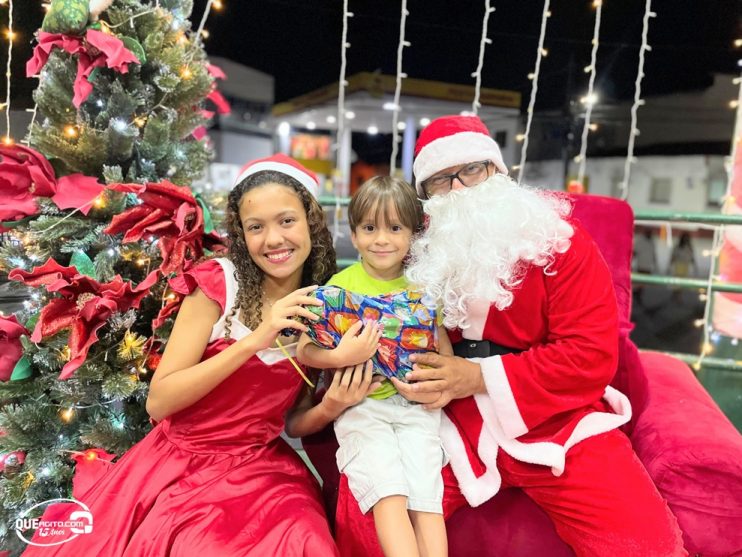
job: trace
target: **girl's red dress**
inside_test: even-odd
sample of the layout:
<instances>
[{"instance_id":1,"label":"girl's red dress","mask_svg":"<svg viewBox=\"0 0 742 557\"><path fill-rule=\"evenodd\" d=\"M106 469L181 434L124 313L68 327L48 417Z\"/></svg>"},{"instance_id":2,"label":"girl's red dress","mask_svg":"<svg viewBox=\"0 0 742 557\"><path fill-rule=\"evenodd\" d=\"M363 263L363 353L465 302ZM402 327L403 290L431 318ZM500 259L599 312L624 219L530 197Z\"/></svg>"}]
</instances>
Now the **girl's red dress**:
<instances>
[{"instance_id":1,"label":"girl's red dress","mask_svg":"<svg viewBox=\"0 0 742 557\"><path fill-rule=\"evenodd\" d=\"M280 349L267 349L256 354L200 401L162 421L151 432L83 491L81 482L75 481L74 497L90 507L93 517L93 531L53 547L29 547L24 556L79 555L142 557L167 556L249 556L254 557L333 556L337 553L321 503L319 485L296 453L280 438L286 413L291 408L304 382ZM203 360L210 358L235 341L225 339L225 317L234 305L237 287L232 264L227 259L209 260L175 280L171 287L181 293L191 293L197 286L221 307L223 317L215 324ZM233 317L231 323L231 339L240 339L251 331ZM59 517L70 510L58 505L49 508L45 516ZM33 540L46 543L53 540L37 538Z\"/></svg>"}]
</instances>

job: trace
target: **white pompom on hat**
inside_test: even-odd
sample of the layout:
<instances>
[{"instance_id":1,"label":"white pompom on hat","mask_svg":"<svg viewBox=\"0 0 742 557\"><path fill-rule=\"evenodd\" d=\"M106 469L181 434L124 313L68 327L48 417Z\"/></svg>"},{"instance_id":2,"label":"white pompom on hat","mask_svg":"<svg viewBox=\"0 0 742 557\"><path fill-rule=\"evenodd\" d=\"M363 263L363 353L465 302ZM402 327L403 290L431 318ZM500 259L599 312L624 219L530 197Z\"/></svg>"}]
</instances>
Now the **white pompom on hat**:
<instances>
[{"instance_id":1,"label":"white pompom on hat","mask_svg":"<svg viewBox=\"0 0 742 557\"><path fill-rule=\"evenodd\" d=\"M283 154L277 154L270 157L254 160L246 164L241 170L239 175L233 184L236 186L250 176L262 171L272 171L282 173L295 179L303 185L316 199L319 194L319 182L316 174L306 168L295 160Z\"/></svg>"},{"instance_id":2,"label":"white pompom on hat","mask_svg":"<svg viewBox=\"0 0 742 557\"><path fill-rule=\"evenodd\" d=\"M421 183L428 178L444 169L454 166L480 161L489 160L493 162L499 173L507 174L508 172L498 145L490 135L489 130L478 116L450 115L437 118L422 130L416 143L413 169L418 194L423 194Z\"/></svg>"}]
</instances>

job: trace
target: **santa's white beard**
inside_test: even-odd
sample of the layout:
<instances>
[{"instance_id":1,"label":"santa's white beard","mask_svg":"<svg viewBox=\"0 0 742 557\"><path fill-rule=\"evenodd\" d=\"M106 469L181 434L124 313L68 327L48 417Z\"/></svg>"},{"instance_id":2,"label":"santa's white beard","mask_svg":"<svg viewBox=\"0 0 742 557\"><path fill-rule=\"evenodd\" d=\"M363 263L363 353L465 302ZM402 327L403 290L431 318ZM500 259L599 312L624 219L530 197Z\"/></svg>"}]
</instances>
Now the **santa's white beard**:
<instances>
[{"instance_id":1,"label":"santa's white beard","mask_svg":"<svg viewBox=\"0 0 742 557\"><path fill-rule=\"evenodd\" d=\"M573 229L564 219L571 211L571 203L562 194L521 186L506 176L498 174L477 186L451 192L444 196L437 196L425 202L424 209L429 218L428 229L412 243L406 274L409 281L421 288L443 308L445 326L449 328L467 328L467 303L475 300L493 303L500 309L508 307L513 301L512 290L520 284L529 265L541 266L547 274L555 255L568 251Z\"/></svg>"}]
</instances>

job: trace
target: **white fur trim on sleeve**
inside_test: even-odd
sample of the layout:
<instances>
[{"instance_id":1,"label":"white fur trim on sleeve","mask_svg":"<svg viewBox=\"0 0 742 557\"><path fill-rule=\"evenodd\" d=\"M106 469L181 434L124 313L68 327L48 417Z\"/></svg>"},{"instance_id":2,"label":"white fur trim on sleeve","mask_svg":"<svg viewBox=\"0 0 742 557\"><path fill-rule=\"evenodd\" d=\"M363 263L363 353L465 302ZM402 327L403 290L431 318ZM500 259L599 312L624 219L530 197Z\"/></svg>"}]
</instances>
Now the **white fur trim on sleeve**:
<instances>
[{"instance_id":1,"label":"white fur trim on sleeve","mask_svg":"<svg viewBox=\"0 0 742 557\"><path fill-rule=\"evenodd\" d=\"M500 356L493 356L479 360L488 395L492 401L494 410L502 427L504 433L507 438L514 439L526 433L528 429L519 410Z\"/></svg>"},{"instance_id":2,"label":"white fur trim on sleeve","mask_svg":"<svg viewBox=\"0 0 742 557\"><path fill-rule=\"evenodd\" d=\"M475 507L481 505L495 495L501 487L501 477L496 466L497 448L496 444L484 427L480 436L478 451L480 458L486 466L486 472L481 476L477 477L474 473L461 437L456 427L450 419L443 413L441 417L440 434L441 440L448 455L451 466L462 493L471 507Z\"/></svg>"},{"instance_id":3,"label":"white fur trim on sleeve","mask_svg":"<svg viewBox=\"0 0 742 557\"><path fill-rule=\"evenodd\" d=\"M613 430L628 422L631 418L632 413L630 403L627 397L609 385L605 390L603 397L615 413L601 412L593 412L583 417L578 423L564 446L551 442L533 442L529 443L507 438L495 412L493 400L489 396L482 394L475 395L475 399L485 427L501 449L518 461L549 466L555 476L561 475L564 470L567 450L579 442L593 436Z\"/></svg>"},{"instance_id":4,"label":"white fur trim on sleeve","mask_svg":"<svg viewBox=\"0 0 742 557\"><path fill-rule=\"evenodd\" d=\"M477 453L487 471L481 476L475 476L462 439L456 426L444 413L441 419L440 436L445 449L449 457L451 466L462 493L471 506L481 505L496 494L501 486L501 476L497 468L497 456L499 448L518 461L550 467L554 476L560 476L565 469L567 451L574 445L587 438L616 429L630 420L632 411L627 397L609 385L605 390L603 397L615 413L603 412L593 412L583 417L578 423L564 446L549 441L526 443L506 437L495 410L492 398L484 394L478 394L474 396L483 423L478 442Z\"/></svg>"},{"instance_id":5,"label":"white fur trim on sleeve","mask_svg":"<svg viewBox=\"0 0 742 557\"><path fill-rule=\"evenodd\" d=\"M632 416L632 409L629 399L622 393L611 386L607 386L604 392L603 398L615 413L599 412L594 412L585 416L580 420L568 439L565 443L565 450L567 450L579 442L591 436L618 428L628 422Z\"/></svg>"}]
</instances>

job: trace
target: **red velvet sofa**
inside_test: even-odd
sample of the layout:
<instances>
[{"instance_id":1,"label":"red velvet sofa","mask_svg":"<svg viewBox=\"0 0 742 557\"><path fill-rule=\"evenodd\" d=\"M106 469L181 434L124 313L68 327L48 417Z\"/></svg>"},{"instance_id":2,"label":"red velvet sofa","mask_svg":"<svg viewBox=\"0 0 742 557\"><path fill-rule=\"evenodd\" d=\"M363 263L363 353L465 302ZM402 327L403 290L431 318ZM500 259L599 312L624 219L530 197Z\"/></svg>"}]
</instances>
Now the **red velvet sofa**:
<instances>
[{"instance_id":1,"label":"red velvet sofa","mask_svg":"<svg viewBox=\"0 0 742 557\"><path fill-rule=\"evenodd\" d=\"M592 235L611 269L620 310L620 355L618 369L612 385L628 396L632 402L633 420L624 427L637 454L677 518L683 533L686 548L692 556L707 557L742 556L742 436L723 414L695 377L689 367L681 361L660 353L639 351L629 338L631 298L630 268L633 236L633 212L627 203L609 197L574 195L574 215ZM518 489L506 489L480 507L459 509L447 522L450 557L545 557L574 556L572 550L559 538L546 514ZM332 428L302 440L305 450L321 476L328 516L334 517L340 476L335 465L336 442Z\"/></svg>"}]
</instances>

